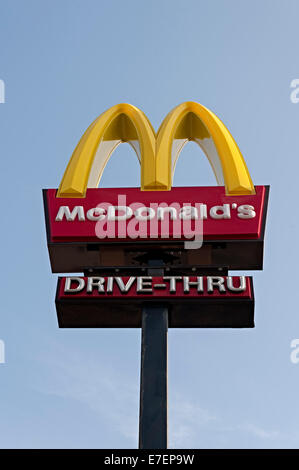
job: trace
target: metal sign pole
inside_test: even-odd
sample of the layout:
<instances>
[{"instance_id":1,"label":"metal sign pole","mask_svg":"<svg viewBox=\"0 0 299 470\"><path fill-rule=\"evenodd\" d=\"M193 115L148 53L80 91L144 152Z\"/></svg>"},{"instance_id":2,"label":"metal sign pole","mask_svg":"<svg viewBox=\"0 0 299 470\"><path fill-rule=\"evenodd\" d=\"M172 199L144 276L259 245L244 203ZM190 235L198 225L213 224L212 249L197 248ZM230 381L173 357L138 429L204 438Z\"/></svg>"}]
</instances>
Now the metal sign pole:
<instances>
[{"instance_id":1,"label":"metal sign pole","mask_svg":"<svg viewBox=\"0 0 299 470\"><path fill-rule=\"evenodd\" d=\"M142 313L142 333L141 366L140 401L139 442L139 449L167 449L167 342L168 320L168 308L163 306L149 306L144 307Z\"/></svg>"},{"instance_id":2,"label":"metal sign pole","mask_svg":"<svg viewBox=\"0 0 299 470\"><path fill-rule=\"evenodd\" d=\"M140 394L139 442L139 449L167 449L167 344L168 322L168 306L161 304L146 303L142 310L142 326L141 359ZM156 266L163 265L163 261L159 260L149 260L149 266L154 266L147 271L149 276L163 276L164 272L163 268L153 268Z\"/></svg>"}]
</instances>

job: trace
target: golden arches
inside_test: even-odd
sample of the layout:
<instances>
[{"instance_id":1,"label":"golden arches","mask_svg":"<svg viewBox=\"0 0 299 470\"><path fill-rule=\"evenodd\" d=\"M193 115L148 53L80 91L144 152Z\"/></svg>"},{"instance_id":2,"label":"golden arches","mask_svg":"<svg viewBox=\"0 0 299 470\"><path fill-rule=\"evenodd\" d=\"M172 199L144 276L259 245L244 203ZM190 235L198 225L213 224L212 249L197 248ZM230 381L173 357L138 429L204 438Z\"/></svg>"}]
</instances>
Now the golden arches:
<instances>
[{"instance_id":1,"label":"golden arches","mask_svg":"<svg viewBox=\"0 0 299 470\"><path fill-rule=\"evenodd\" d=\"M157 136L156 161L156 180L169 189L171 189L172 180L176 163L183 146L187 141L192 140L199 144L205 153L212 167L219 185L225 184L227 194L232 195L236 195L251 194L255 193L254 187L248 170L242 155L236 143L226 127L216 115L206 108L198 103L192 102L185 102L175 108L166 116L159 129Z\"/></svg>"},{"instance_id":2,"label":"golden arches","mask_svg":"<svg viewBox=\"0 0 299 470\"><path fill-rule=\"evenodd\" d=\"M156 135L147 117L137 108L129 104L120 104L112 107L98 117L85 132L78 144L71 158L60 185L57 197L84 197L87 187L97 187L106 164L111 154L118 144L122 142L127 142L131 144L137 155L141 165L141 190L170 190L175 167L179 155L182 148L187 141L192 140L198 143L206 154L214 171L218 184L225 184L227 195L237 195L254 194L255 190L247 166L237 145L228 130L216 115L200 104L193 102L185 102L173 109L166 117L162 123Z\"/></svg>"},{"instance_id":3,"label":"golden arches","mask_svg":"<svg viewBox=\"0 0 299 470\"><path fill-rule=\"evenodd\" d=\"M75 150L66 169L57 194L58 197L84 197L86 192L87 187L97 187L105 167L113 150L122 142L127 142L131 144L136 153L141 165L141 185L155 185L155 133L149 121L143 112L137 108L129 104L119 104L109 109L102 114L91 124L82 137Z\"/></svg>"}]
</instances>

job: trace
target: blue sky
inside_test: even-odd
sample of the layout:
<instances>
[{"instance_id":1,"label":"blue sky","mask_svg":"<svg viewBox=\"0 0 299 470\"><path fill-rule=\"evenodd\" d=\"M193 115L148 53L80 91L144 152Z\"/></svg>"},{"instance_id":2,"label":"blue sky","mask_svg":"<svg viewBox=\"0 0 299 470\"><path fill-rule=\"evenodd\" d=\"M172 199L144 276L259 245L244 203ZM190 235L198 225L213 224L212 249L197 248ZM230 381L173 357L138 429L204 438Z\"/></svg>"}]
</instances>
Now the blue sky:
<instances>
[{"instance_id":1,"label":"blue sky","mask_svg":"<svg viewBox=\"0 0 299 470\"><path fill-rule=\"evenodd\" d=\"M256 328L252 330L169 330L169 446L179 448L256 448L299 447L299 410L298 405L299 365L290 362L290 340L299 337L297 252L296 245L298 235L299 105L290 101L290 82L299 76L298 47L298 1L257 0L245 1L117 1L65 0L8 2L0 0L0 77L6 84L6 103L0 105L0 138L2 206L1 255L2 262L0 336L6 347L6 364L0 364L0 448L135 448L138 441L140 330L58 330L54 301L57 276L51 273L46 245L41 189L57 187L72 151L87 126L103 111L116 103L129 102L143 109L156 129L170 109L186 100L198 101L214 111L227 125L243 153L255 184L271 184L265 248L264 271L253 273L256 299ZM182 151L175 174L175 185L216 185L212 171L200 150L192 143ZM129 146L121 145L113 155L102 178L103 186L139 186L138 162Z\"/></svg>"}]
</instances>

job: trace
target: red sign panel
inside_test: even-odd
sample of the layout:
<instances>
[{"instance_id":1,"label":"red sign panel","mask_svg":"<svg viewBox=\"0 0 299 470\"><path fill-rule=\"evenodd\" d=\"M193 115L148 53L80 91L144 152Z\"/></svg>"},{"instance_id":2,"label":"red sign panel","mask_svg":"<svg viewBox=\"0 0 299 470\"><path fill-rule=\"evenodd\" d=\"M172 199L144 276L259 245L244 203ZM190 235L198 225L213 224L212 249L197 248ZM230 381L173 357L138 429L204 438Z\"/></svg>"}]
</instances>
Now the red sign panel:
<instances>
[{"instance_id":1,"label":"red sign panel","mask_svg":"<svg viewBox=\"0 0 299 470\"><path fill-rule=\"evenodd\" d=\"M74 277L61 277L58 294L60 299L67 298L121 298L125 297L130 298L141 297L145 300L153 299L167 299L174 294L175 299L200 298L206 299L211 297L215 298L224 297L237 298L235 297L251 298L251 289L249 278L245 276L165 276L161 277L143 276L110 276Z\"/></svg>"},{"instance_id":2,"label":"red sign panel","mask_svg":"<svg viewBox=\"0 0 299 470\"><path fill-rule=\"evenodd\" d=\"M80 272L90 268L118 266L129 267L141 265L140 258L145 259L149 253L153 253L170 264L186 268L194 266L205 266L224 267L228 269L261 269L263 262L263 243L269 186L256 186L256 194L243 196L226 196L224 187L176 187L169 191L142 191L138 188L88 189L85 198L56 198L57 189L44 190L44 199L49 253L53 272ZM122 274L130 273L129 269Z\"/></svg>"},{"instance_id":3,"label":"red sign panel","mask_svg":"<svg viewBox=\"0 0 299 470\"><path fill-rule=\"evenodd\" d=\"M196 230L202 230L204 240L239 239L250 239L255 240L261 237L263 228L266 186L256 186L256 194L243 196L226 196L224 187L175 187L170 191L142 191L138 188L114 188L88 189L85 198L57 198L55 189L46 189L46 202L48 214L49 242L104 242L140 240L191 240Z\"/></svg>"},{"instance_id":4,"label":"red sign panel","mask_svg":"<svg viewBox=\"0 0 299 470\"><path fill-rule=\"evenodd\" d=\"M108 277L94 276L92 277L67 277L59 278L57 291L56 302L59 323L60 327L141 327L141 308L145 303L158 301L167 304L170 312L169 327L253 327L254 299L252 281L251 277L241 276L165 276L161 277L141 276Z\"/></svg>"}]
</instances>

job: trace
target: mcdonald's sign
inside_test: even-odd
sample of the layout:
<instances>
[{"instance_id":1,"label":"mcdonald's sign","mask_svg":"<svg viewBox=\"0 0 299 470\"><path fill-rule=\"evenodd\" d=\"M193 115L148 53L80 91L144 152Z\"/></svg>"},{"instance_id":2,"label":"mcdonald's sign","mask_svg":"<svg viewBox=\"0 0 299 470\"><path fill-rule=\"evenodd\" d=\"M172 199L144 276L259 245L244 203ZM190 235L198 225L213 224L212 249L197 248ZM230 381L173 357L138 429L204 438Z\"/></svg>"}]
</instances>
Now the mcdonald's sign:
<instances>
[{"instance_id":1,"label":"mcdonald's sign","mask_svg":"<svg viewBox=\"0 0 299 470\"><path fill-rule=\"evenodd\" d=\"M139 449L167 449L167 328L254 328L254 294L252 278L247 276L230 276L228 270L262 269L264 236L269 186L254 186L240 150L226 127L214 113L198 103L185 102L172 110L166 117L156 134L144 113L132 105L122 104L114 106L103 113L89 126L76 147L66 169L58 189L43 190L48 247L52 272L69 274L65 277L59 277L56 295L56 307L59 328L142 328L141 347ZM199 144L212 166L218 185L214 187L172 187L173 176L178 157L185 143L191 140ZM122 142L128 142L137 154L141 169L140 188L98 188L103 171L114 149Z\"/></svg>"},{"instance_id":2,"label":"mcdonald's sign","mask_svg":"<svg viewBox=\"0 0 299 470\"><path fill-rule=\"evenodd\" d=\"M242 154L227 128L213 112L196 102L185 102L172 110L163 121L156 134L143 111L129 104L120 104L112 107L99 116L88 128L80 140L70 160L58 189L44 189L44 201L49 253L53 272L77 272L101 266L107 268L116 266L132 268L151 252L162 252L167 266L167 255L171 269L189 269L198 267L215 267L231 269L261 269L263 261L263 244L269 186L254 186ZM171 187L178 156L187 141L194 141L199 144L212 166L218 185L214 187ZM140 188L98 188L103 171L114 149L122 142L130 143L137 155L141 167ZM185 249L189 241L197 240L198 244Z\"/></svg>"}]
</instances>

